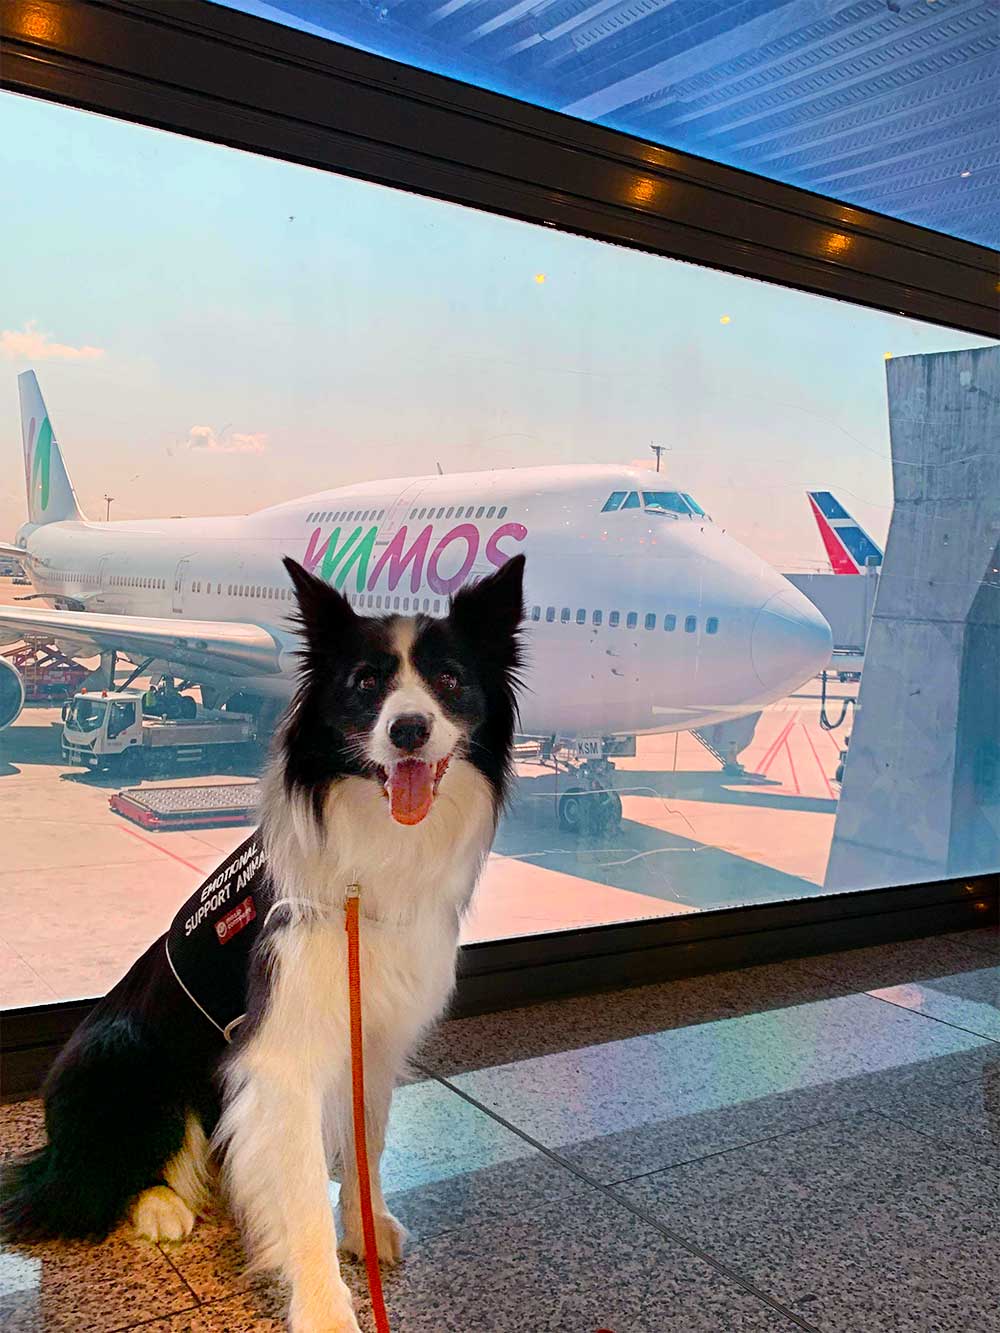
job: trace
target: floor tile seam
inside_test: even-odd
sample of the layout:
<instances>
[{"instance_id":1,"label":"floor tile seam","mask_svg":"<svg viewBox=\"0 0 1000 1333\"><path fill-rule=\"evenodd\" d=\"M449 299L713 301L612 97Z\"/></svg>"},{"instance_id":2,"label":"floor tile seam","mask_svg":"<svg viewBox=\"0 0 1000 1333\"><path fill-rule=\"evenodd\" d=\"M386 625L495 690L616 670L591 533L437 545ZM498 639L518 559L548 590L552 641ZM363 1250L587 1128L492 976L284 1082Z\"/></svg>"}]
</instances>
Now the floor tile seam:
<instances>
[{"instance_id":1,"label":"floor tile seam","mask_svg":"<svg viewBox=\"0 0 1000 1333\"><path fill-rule=\"evenodd\" d=\"M953 1030L962 1032L994 1045L1000 1046L1000 1038L995 1038L976 1030L951 1021L899 1003L882 995L877 995L870 991L858 993L869 998L915 1016L949 1028Z\"/></svg>"},{"instance_id":2,"label":"floor tile seam","mask_svg":"<svg viewBox=\"0 0 1000 1333\"><path fill-rule=\"evenodd\" d=\"M152 1246L166 1262L168 1266L181 1280L183 1286L197 1304L202 1303L188 1282L170 1261L159 1245ZM117 1282L120 1277L120 1273L109 1273L105 1276L89 1279L89 1285L92 1289L99 1290L104 1285ZM76 1284L77 1278L68 1278L56 1288L49 1290L61 1290ZM20 1295L19 1291L12 1291L7 1294L12 1297ZM151 1323L152 1319L166 1317L162 1314L158 1314L147 1321ZM155 1280L157 1274L149 1273L150 1280ZM183 1313L183 1311L169 1313ZM132 1327L130 1325L120 1327Z\"/></svg>"},{"instance_id":3,"label":"floor tile seam","mask_svg":"<svg viewBox=\"0 0 1000 1333\"><path fill-rule=\"evenodd\" d=\"M166 1261L169 1266L176 1274L180 1279L186 1289L191 1295L197 1307L205 1303L193 1287L179 1267L174 1263L173 1259L168 1251L162 1243L158 1243L155 1247Z\"/></svg>"},{"instance_id":4,"label":"floor tile seam","mask_svg":"<svg viewBox=\"0 0 1000 1333\"><path fill-rule=\"evenodd\" d=\"M692 1165L742 1151L766 1143L770 1143L805 1132L837 1124L861 1116L874 1113L867 1108L859 1107L843 1114L810 1121L785 1130L738 1142L729 1147L701 1154L638 1174L602 1183L610 1189L648 1179L656 1175L664 1174L680 1167Z\"/></svg>"},{"instance_id":5,"label":"floor tile seam","mask_svg":"<svg viewBox=\"0 0 1000 1333\"><path fill-rule=\"evenodd\" d=\"M989 1157L989 1153L987 1149L980 1150L975 1147L960 1147L930 1130L925 1129L886 1110L877 1110L873 1113L893 1124L904 1128L918 1134L927 1139L958 1157L968 1160L971 1165Z\"/></svg>"},{"instance_id":6,"label":"floor tile seam","mask_svg":"<svg viewBox=\"0 0 1000 1333\"><path fill-rule=\"evenodd\" d=\"M193 1313L211 1304L211 1302L197 1302L197 1304L180 1309L157 1313L149 1318L123 1325L116 1325L107 1333L128 1333L132 1330L147 1327L153 1324Z\"/></svg>"},{"instance_id":7,"label":"floor tile seam","mask_svg":"<svg viewBox=\"0 0 1000 1333\"><path fill-rule=\"evenodd\" d=\"M446 1078L430 1074L432 1078L471 1106L485 1114L574 1177L607 1197L665 1238L704 1262L726 1281L739 1287L756 1301L789 1320L807 1333L823 1333L820 1329L806 1320L759 1288L737 1270L732 1269L694 1243L687 1240L643 1209L599 1181L564 1157L454 1085Z\"/></svg>"}]
</instances>

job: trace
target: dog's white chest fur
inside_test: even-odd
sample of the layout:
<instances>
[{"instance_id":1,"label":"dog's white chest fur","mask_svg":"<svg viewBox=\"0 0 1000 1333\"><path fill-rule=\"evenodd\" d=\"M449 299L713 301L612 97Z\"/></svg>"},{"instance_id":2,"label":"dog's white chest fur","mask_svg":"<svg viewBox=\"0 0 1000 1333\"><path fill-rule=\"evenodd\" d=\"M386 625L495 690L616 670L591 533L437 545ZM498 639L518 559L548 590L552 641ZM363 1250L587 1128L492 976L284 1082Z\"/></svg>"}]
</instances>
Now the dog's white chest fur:
<instances>
[{"instance_id":1,"label":"dog's white chest fur","mask_svg":"<svg viewBox=\"0 0 1000 1333\"><path fill-rule=\"evenodd\" d=\"M347 779L333 786L326 800L321 828L306 801L288 796L276 779L268 781L265 797L265 834L268 862L279 898L288 900L287 925L276 931L269 945L272 967L264 1017L253 1044L284 1047L307 1059L318 1074L324 1065L333 1077L345 1057L346 1010L346 942L342 907L348 886L356 882L361 888L361 951L366 1039L405 1050L419 1032L440 1014L452 986L460 920L474 889L494 831L494 804L488 783L472 765L459 758L446 773L429 816L414 828L393 822L377 784L363 779Z\"/></svg>"}]
</instances>

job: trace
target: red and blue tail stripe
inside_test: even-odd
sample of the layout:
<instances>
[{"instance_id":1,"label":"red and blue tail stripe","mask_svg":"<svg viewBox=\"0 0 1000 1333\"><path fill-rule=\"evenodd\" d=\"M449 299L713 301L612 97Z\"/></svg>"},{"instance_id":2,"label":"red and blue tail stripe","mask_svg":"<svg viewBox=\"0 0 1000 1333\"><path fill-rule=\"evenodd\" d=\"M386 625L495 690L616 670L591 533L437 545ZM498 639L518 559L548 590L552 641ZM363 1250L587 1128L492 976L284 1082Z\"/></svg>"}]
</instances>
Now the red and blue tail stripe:
<instances>
[{"instance_id":1,"label":"red and blue tail stripe","mask_svg":"<svg viewBox=\"0 0 1000 1333\"><path fill-rule=\"evenodd\" d=\"M811 508L834 574L859 574L868 566L881 566L883 551L829 491L807 492Z\"/></svg>"}]
</instances>

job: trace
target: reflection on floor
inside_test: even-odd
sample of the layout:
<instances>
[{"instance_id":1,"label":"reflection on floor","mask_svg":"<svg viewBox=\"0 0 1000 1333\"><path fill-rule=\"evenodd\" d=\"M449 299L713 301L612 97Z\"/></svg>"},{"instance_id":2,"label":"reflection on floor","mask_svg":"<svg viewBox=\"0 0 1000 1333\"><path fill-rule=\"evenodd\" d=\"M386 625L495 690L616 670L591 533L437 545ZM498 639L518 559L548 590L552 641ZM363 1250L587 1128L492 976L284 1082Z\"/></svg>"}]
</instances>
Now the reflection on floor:
<instances>
[{"instance_id":1,"label":"reflection on floor","mask_svg":"<svg viewBox=\"0 0 1000 1333\"><path fill-rule=\"evenodd\" d=\"M387 1294L394 1333L706 1333L811 1330L833 1333L985 1333L1000 1328L995 1278L1000 1266L1000 934L982 930L688 980L445 1024L421 1052L417 1079L397 1092L386 1169L392 1205L414 1237L405 1264L388 1278ZM230 1333L281 1328L282 1295L270 1282L243 1278L238 1243L225 1217L204 1220L188 1243L153 1248L122 1230L102 1246L52 1245L0 1252L0 1326L12 1333L100 1333L140 1327L152 1333ZM25 1103L0 1109L0 1143L5 1154L39 1141L39 1106ZM347 1266L365 1330L370 1329L361 1273Z\"/></svg>"}]
</instances>

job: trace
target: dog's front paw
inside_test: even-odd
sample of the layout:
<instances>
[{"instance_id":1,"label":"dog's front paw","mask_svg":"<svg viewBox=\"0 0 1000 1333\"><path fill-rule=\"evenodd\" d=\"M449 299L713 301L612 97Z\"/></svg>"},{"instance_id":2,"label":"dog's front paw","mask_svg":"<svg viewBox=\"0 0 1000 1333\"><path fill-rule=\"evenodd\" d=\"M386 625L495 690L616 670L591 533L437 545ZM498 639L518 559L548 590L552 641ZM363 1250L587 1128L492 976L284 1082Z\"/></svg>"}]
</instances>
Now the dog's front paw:
<instances>
[{"instance_id":1,"label":"dog's front paw","mask_svg":"<svg viewBox=\"0 0 1000 1333\"><path fill-rule=\"evenodd\" d=\"M134 1202L131 1212L132 1223L139 1235L154 1242L179 1241L191 1233L195 1222L194 1214L180 1196L167 1186L155 1186L144 1191Z\"/></svg>"},{"instance_id":2,"label":"dog's front paw","mask_svg":"<svg viewBox=\"0 0 1000 1333\"><path fill-rule=\"evenodd\" d=\"M360 1329L354 1314L350 1292L345 1283L340 1283L340 1296L330 1305L317 1307L317 1302L298 1301L293 1297L288 1319L289 1333L361 1333Z\"/></svg>"},{"instance_id":3,"label":"dog's front paw","mask_svg":"<svg viewBox=\"0 0 1000 1333\"><path fill-rule=\"evenodd\" d=\"M375 1214L374 1219L377 1251L380 1262L392 1266L401 1260L408 1236L406 1229L391 1213ZM365 1246L363 1230L360 1217L352 1210L343 1217L344 1226L339 1248L360 1260L365 1258Z\"/></svg>"}]
</instances>

